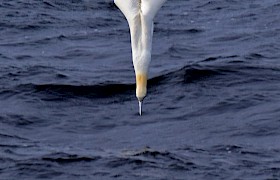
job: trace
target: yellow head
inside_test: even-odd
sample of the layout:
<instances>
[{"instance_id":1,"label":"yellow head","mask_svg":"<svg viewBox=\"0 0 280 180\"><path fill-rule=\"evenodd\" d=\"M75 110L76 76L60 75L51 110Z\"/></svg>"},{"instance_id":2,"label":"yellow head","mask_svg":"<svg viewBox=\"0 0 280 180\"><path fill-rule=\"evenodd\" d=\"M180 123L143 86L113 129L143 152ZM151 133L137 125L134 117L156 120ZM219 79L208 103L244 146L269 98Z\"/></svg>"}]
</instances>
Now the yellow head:
<instances>
[{"instance_id":1,"label":"yellow head","mask_svg":"<svg viewBox=\"0 0 280 180\"><path fill-rule=\"evenodd\" d=\"M142 102L145 97L147 93L147 74L136 74L136 97L137 97L139 102Z\"/></svg>"}]
</instances>

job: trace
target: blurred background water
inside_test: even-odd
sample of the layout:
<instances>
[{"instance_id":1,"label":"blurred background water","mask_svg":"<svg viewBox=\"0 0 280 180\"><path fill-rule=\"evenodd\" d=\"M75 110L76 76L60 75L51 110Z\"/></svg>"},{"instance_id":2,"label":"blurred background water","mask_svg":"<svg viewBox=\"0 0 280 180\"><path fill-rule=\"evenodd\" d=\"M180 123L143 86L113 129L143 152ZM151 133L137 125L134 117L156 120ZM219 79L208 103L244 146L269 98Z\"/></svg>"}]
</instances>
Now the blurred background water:
<instances>
[{"instance_id":1,"label":"blurred background water","mask_svg":"<svg viewBox=\"0 0 280 180\"><path fill-rule=\"evenodd\" d=\"M143 117L138 116L138 104L135 94L135 80L131 57L130 38L127 22L112 1L96 0L73 0L69 1L45 0L1 0L0 6L0 179L158 179L278 179L280 175L280 16L280 4L278 0L214 0L210 1L180 0L170 0L166 2L156 17L148 95L145 99Z\"/></svg>"}]
</instances>

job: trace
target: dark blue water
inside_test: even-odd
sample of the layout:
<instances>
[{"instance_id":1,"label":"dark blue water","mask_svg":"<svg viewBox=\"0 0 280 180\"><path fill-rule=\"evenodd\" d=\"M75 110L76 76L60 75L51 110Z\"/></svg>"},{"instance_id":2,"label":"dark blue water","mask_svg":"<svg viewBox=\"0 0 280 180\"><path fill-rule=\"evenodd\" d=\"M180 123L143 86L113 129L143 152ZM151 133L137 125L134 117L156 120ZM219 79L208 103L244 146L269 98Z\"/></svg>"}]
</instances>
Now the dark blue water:
<instances>
[{"instance_id":1,"label":"dark blue water","mask_svg":"<svg viewBox=\"0 0 280 180\"><path fill-rule=\"evenodd\" d=\"M74 0L68 1L46 0L1 0L0 5L0 180L22 179L199 179L280 179L280 2L276 0L201 0L170 0L166 2L155 19L155 26L152 61L150 71L148 97L145 99L143 117L138 116L138 104L135 94L135 79L132 63L128 25L122 14L110 0Z\"/></svg>"}]
</instances>

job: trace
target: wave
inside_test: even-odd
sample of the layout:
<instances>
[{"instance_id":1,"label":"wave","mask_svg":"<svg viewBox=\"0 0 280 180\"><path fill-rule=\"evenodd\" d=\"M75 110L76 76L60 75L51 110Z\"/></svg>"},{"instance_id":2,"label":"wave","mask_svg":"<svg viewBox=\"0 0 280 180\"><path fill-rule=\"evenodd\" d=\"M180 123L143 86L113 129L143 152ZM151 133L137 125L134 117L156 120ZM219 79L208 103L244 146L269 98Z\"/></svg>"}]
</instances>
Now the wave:
<instances>
[{"instance_id":1,"label":"wave","mask_svg":"<svg viewBox=\"0 0 280 180\"><path fill-rule=\"evenodd\" d=\"M208 78L220 77L221 81L228 78L229 76L234 77L238 76L241 78L248 79L250 78L262 80L273 80L280 79L280 72L278 67L251 65L233 63L233 65L231 61L227 64L215 65L201 65L197 64L193 65L188 65L178 70L173 71L150 79L150 82L152 82L152 85L164 81L172 81L184 83L194 83L202 81L207 81ZM221 58L221 57L210 57L201 62L215 61ZM228 57L222 57L224 59L233 58L237 56L230 56Z\"/></svg>"},{"instance_id":2,"label":"wave","mask_svg":"<svg viewBox=\"0 0 280 180\"><path fill-rule=\"evenodd\" d=\"M56 162L57 163L62 164L69 163L86 162L94 161L100 159L100 157L95 157L81 156L76 154L60 153L54 153L52 154L43 156L41 159L44 161Z\"/></svg>"},{"instance_id":3,"label":"wave","mask_svg":"<svg viewBox=\"0 0 280 180\"><path fill-rule=\"evenodd\" d=\"M155 32L158 32L166 36L167 35L175 34L177 35L181 35L192 34L190 35L199 34L205 32L205 30L201 28L190 28L186 29L178 28L166 28L160 27L162 28L155 27Z\"/></svg>"},{"instance_id":4,"label":"wave","mask_svg":"<svg viewBox=\"0 0 280 180\"><path fill-rule=\"evenodd\" d=\"M110 98L115 96L124 95L128 93L131 94L135 91L135 84L118 84L112 83L92 85L81 85L59 84L35 84L29 83L31 84L22 84L12 88L0 90L0 97L5 99L20 94L24 96L29 95L27 96L32 96L36 95L41 99L49 101L57 101L64 100L70 98L75 98L79 97L84 98L100 98L98 99L106 98Z\"/></svg>"},{"instance_id":5,"label":"wave","mask_svg":"<svg viewBox=\"0 0 280 180\"><path fill-rule=\"evenodd\" d=\"M228 86L235 86L244 83L256 82L279 81L280 79L280 70L276 67L255 66L240 64L230 64L217 66L211 65L188 65L176 70L164 73L164 74L153 77L148 80L148 88L152 90L156 87L163 85L167 86L180 85L187 85L210 81L221 83ZM82 97L87 98L108 98L110 97L130 94L133 95L136 87L135 83L127 83L105 82L104 83L92 85L84 85L80 84L76 85L70 84L32 84L34 83L26 84L22 84L12 88L13 89L3 89L0 93L3 96L10 96L14 93L33 93L48 96L55 96L58 98ZM213 58L208 58L203 62L215 61L220 57L215 57Z\"/></svg>"},{"instance_id":6,"label":"wave","mask_svg":"<svg viewBox=\"0 0 280 180\"><path fill-rule=\"evenodd\" d=\"M117 156L108 158L106 165L106 167L110 168L114 168L123 167L127 165L137 167L136 169L147 168L147 167L174 170L189 170L196 167L197 165L193 162L188 157L167 151L160 151L147 147L142 149L134 151L128 150L121 153L121 156Z\"/></svg>"},{"instance_id":7,"label":"wave","mask_svg":"<svg viewBox=\"0 0 280 180\"><path fill-rule=\"evenodd\" d=\"M13 127L19 127L24 128L22 127L37 126L43 126L43 123L44 121L38 117L34 116L27 115L11 114L7 114L0 116L0 123L12 126ZM0 136L1 138L1 133Z\"/></svg>"},{"instance_id":8,"label":"wave","mask_svg":"<svg viewBox=\"0 0 280 180\"><path fill-rule=\"evenodd\" d=\"M255 147L236 145L228 145L226 144L213 146L209 148L198 148L188 147L172 150L174 151L163 151L154 149L147 147L137 150L127 150L120 152L105 153L101 155L97 155L98 152L93 152L89 155L82 155L78 153L69 153L61 151L43 155L28 159L20 160L9 159L7 158L1 160L5 162L14 162L9 168L22 174L32 172L33 176L38 178L43 176L50 178L56 178L62 175L69 177L82 177L86 175L89 177L120 177L126 178L126 176L144 179L142 178L164 179L175 176L183 179L189 176L198 175L202 177L213 177L221 179L228 175L239 173L240 167L258 169L261 174L276 174L280 168L276 168L277 163L279 150L271 149L256 149ZM92 170L90 175L87 173L89 168ZM245 173L251 173L249 170ZM77 169L72 166L79 167ZM159 174L153 172L161 172ZM268 162L263 164L262 162Z\"/></svg>"},{"instance_id":9,"label":"wave","mask_svg":"<svg viewBox=\"0 0 280 180\"><path fill-rule=\"evenodd\" d=\"M96 96L101 98L111 96L117 94L124 93L128 91L133 89L132 85L124 84L110 84L87 86L83 86L65 85L61 85L47 84L45 85L34 85L36 86L34 88L38 91L52 92L77 96Z\"/></svg>"}]
</instances>

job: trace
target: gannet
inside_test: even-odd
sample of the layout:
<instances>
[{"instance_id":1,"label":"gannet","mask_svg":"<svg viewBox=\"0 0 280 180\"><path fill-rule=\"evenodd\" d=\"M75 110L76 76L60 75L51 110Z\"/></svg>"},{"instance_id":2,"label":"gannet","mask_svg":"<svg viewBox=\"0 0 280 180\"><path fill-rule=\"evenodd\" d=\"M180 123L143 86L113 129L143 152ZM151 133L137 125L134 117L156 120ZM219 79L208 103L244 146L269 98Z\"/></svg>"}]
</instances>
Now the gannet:
<instances>
[{"instance_id":1,"label":"gannet","mask_svg":"<svg viewBox=\"0 0 280 180\"><path fill-rule=\"evenodd\" d=\"M151 61L152 42L153 32L153 28L154 24L153 22L154 18L158 11L166 0L114 0L114 2L124 15L128 23L130 31L131 39L132 57L135 74L136 80L136 96L139 102L139 114L142 115L142 105L143 101L146 96L147 92L147 84L149 65Z\"/></svg>"}]
</instances>

